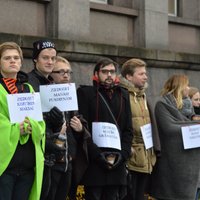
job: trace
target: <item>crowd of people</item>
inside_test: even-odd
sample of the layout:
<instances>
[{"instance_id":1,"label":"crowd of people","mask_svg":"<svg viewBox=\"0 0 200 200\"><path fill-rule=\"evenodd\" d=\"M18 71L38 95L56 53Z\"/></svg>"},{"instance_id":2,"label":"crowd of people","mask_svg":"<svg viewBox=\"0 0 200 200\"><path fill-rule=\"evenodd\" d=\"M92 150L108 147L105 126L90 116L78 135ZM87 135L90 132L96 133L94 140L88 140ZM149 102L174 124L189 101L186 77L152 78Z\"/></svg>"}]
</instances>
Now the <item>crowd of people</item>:
<instances>
[{"instance_id":1,"label":"crowd of people","mask_svg":"<svg viewBox=\"0 0 200 200\"><path fill-rule=\"evenodd\" d=\"M73 68L67 59L58 55L55 44L48 40L40 40L33 43L33 49L32 60L35 67L28 74L20 70L23 62L23 54L19 45L13 42L5 42L0 45L0 130L0 200L67 200L65 199L76 200L76 193L78 185L84 185L85 200L147 200L149 196L157 200L191 200L198 199L200 175L200 143L198 146L200 114L200 93L197 87L189 87L189 78L183 74L174 74L165 82L161 94L155 106L151 105L150 101L146 94L148 83L147 66L146 62L138 58L129 59L120 67L116 62L109 58L100 59L94 66L92 81L91 85L80 85L77 89L77 98L78 110L61 111L56 105L42 113L42 119L38 121L27 115L21 122L11 122L7 98L9 94L16 95L22 93L29 93L40 92L41 86L49 86L57 84L67 84L71 83ZM184 137L187 126L188 128L186 134L191 136L187 138ZM189 147L185 145L189 142Z\"/></svg>"}]
</instances>

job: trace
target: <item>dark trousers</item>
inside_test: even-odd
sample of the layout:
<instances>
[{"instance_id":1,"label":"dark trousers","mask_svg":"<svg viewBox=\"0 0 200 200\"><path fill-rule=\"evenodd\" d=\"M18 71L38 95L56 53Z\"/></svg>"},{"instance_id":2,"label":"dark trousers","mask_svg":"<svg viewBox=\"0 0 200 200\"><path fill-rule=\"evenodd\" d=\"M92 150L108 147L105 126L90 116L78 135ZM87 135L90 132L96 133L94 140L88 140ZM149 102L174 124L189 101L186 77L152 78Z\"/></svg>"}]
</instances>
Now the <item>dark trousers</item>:
<instances>
[{"instance_id":1,"label":"dark trousers","mask_svg":"<svg viewBox=\"0 0 200 200\"><path fill-rule=\"evenodd\" d=\"M7 172L3 173L0 177L0 200L28 200L33 183L34 179L34 175L35 175L33 170L29 170L31 171L25 171L17 173Z\"/></svg>"},{"instance_id":2,"label":"dark trousers","mask_svg":"<svg viewBox=\"0 0 200 200\"><path fill-rule=\"evenodd\" d=\"M119 186L85 186L85 200L119 200Z\"/></svg>"},{"instance_id":3,"label":"dark trousers","mask_svg":"<svg viewBox=\"0 0 200 200\"><path fill-rule=\"evenodd\" d=\"M51 174L51 183L49 193L47 199L50 200L66 200L67 196L68 195L71 184L72 168L71 163L69 163L68 166L68 168L66 172L64 172L52 169Z\"/></svg>"},{"instance_id":4,"label":"dark trousers","mask_svg":"<svg viewBox=\"0 0 200 200\"><path fill-rule=\"evenodd\" d=\"M129 171L130 175L131 178L130 178L127 190L127 196L122 200L145 200L144 194L145 194L147 187L148 180L149 178L149 174L145 173L142 173L133 171Z\"/></svg>"},{"instance_id":5,"label":"dark trousers","mask_svg":"<svg viewBox=\"0 0 200 200\"><path fill-rule=\"evenodd\" d=\"M42 187L40 200L46 200L50 189L51 181L51 167L47 165L44 166L43 178Z\"/></svg>"}]
</instances>

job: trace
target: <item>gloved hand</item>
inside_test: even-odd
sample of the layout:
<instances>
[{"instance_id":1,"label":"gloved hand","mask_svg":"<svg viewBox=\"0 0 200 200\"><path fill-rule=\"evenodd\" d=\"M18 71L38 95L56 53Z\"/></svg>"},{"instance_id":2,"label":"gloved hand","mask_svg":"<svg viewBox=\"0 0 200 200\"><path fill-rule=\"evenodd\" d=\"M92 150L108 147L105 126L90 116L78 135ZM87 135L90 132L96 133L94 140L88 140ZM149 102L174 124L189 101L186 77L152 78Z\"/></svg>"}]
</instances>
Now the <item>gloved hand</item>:
<instances>
[{"instance_id":1,"label":"gloved hand","mask_svg":"<svg viewBox=\"0 0 200 200\"><path fill-rule=\"evenodd\" d=\"M97 162L101 167L102 168L107 170L111 169L111 166L109 162L107 161L106 156L108 155L107 152L101 152L97 158L96 162L97 160Z\"/></svg>"},{"instance_id":2,"label":"gloved hand","mask_svg":"<svg viewBox=\"0 0 200 200\"><path fill-rule=\"evenodd\" d=\"M123 158L121 153L120 152L116 152L114 153L116 156L115 161L113 165L112 164L112 169L115 169L116 168L124 162L124 158Z\"/></svg>"},{"instance_id":3,"label":"gloved hand","mask_svg":"<svg viewBox=\"0 0 200 200\"><path fill-rule=\"evenodd\" d=\"M50 123L50 125L52 128L54 132L59 132L61 129L64 122L64 119L63 114L57 107L53 107L49 112L45 114L45 119L49 125Z\"/></svg>"},{"instance_id":4,"label":"gloved hand","mask_svg":"<svg viewBox=\"0 0 200 200\"><path fill-rule=\"evenodd\" d=\"M54 143L54 142L50 140L46 140L45 147L45 151L49 153L56 154L58 154L63 151L67 151L66 150L64 147L60 147Z\"/></svg>"}]
</instances>

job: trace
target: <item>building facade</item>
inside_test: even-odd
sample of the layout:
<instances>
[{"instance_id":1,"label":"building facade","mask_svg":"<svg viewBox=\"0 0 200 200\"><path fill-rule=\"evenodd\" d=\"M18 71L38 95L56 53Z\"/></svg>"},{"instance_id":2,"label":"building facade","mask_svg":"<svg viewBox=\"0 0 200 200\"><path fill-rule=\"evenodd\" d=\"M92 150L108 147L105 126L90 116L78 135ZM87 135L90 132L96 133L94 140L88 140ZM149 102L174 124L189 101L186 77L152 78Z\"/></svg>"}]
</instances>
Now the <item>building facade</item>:
<instances>
[{"instance_id":1,"label":"building facade","mask_svg":"<svg viewBox=\"0 0 200 200\"><path fill-rule=\"evenodd\" d=\"M0 22L0 42L11 41L15 41L22 47L25 59L24 60L23 70L27 72L31 70L33 66L31 59L32 49L32 42L38 39L45 38L53 40L56 44L59 55L63 56L71 62L74 73L73 80L78 84L91 84L92 71L95 63L100 57L109 57L121 64L126 60L134 57L144 59L148 65L149 85L148 96L155 102L165 81L171 74L178 73L183 73L189 76L191 85L200 88L199 78L200 72L200 0L97 0L0 0L1 5L0 10L1 15Z\"/></svg>"}]
</instances>

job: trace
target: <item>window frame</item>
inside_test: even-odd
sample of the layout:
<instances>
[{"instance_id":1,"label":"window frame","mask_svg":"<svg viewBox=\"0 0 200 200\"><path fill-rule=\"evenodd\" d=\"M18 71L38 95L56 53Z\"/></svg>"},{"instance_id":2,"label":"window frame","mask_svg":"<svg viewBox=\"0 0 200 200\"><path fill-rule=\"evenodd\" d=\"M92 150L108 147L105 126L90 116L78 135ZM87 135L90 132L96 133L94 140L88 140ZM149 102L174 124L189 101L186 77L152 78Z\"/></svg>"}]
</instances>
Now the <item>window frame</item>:
<instances>
[{"instance_id":1,"label":"window frame","mask_svg":"<svg viewBox=\"0 0 200 200\"><path fill-rule=\"evenodd\" d=\"M169 5L168 8L168 16L170 16L177 17L178 15L178 0L173 0L174 7L173 5L174 9L174 13L169 13ZM169 0L168 1L168 6L169 4Z\"/></svg>"},{"instance_id":2,"label":"window frame","mask_svg":"<svg viewBox=\"0 0 200 200\"><path fill-rule=\"evenodd\" d=\"M104 4L108 4L108 0L90 0L90 2L99 3Z\"/></svg>"}]
</instances>

